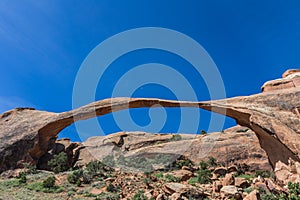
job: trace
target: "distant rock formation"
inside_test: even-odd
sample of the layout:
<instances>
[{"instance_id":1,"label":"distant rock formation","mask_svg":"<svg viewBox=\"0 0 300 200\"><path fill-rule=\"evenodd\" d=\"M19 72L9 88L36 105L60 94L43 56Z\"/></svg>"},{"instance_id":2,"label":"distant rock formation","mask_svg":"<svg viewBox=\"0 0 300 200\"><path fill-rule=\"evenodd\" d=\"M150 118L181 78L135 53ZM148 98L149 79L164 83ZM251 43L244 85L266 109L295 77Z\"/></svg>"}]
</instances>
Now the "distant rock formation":
<instances>
[{"instance_id":1,"label":"distant rock formation","mask_svg":"<svg viewBox=\"0 0 300 200\"><path fill-rule=\"evenodd\" d=\"M199 163L202 160L206 160L210 157L214 157L219 163L222 163L227 166L234 163L241 163L239 164L247 163L251 168L251 170L262 169L270 170L271 168L265 151L260 147L259 142L253 131L241 126L236 126L222 132L218 132L207 134L196 135L192 134L154 134L142 132L122 132L105 136L92 137L82 144L85 147L81 149L76 165L82 166L96 159L103 160L105 157L113 155L118 156L122 156L126 158L143 156L142 157L150 158L167 155L174 155L175 158L181 156L195 163Z\"/></svg>"},{"instance_id":2,"label":"distant rock formation","mask_svg":"<svg viewBox=\"0 0 300 200\"><path fill-rule=\"evenodd\" d=\"M294 69L290 70L288 70L283 74L281 79L272 80L265 83L262 87L262 92L266 92L276 90L292 88L296 87L300 87L300 70Z\"/></svg>"},{"instance_id":3,"label":"distant rock formation","mask_svg":"<svg viewBox=\"0 0 300 200\"><path fill-rule=\"evenodd\" d=\"M150 107L154 105L159 104L164 107L194 107L201 108L226 115L236 120L239 125L249 127L256 135L260 145L266 152L271 165L273 169L278 161L287 164L289 159L299 162L300 152L300 100L299 70L290 70L285 72L282 79L268 82L262 87L263 93L248 96L201 102L192 102L167 100L147 98L117 98L101 100L68 112L58 113L54 113L43 111L39 111L27 108L20 108L8 111L0 115L0 172L12 168L16 168L21 162L36 162L47 152L51 149L51 145L56 138L59 132L76 121L83 120L107 114L116 111L129 108Z\"/></svg>"}]
</instances>

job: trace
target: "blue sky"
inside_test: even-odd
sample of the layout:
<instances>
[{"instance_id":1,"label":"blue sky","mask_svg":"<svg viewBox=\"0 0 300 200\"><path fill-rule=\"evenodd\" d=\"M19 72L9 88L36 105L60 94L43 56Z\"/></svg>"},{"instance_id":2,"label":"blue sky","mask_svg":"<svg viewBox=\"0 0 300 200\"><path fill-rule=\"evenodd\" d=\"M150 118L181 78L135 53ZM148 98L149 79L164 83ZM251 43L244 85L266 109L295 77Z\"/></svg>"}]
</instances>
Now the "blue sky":
<instances>
[{"instance_id":1,"label":"blue sky","mask_svg":"<svg viewBox=\"0 0 300 200\"><path fill-rule=\"evenodd\" d=\"M94 1L46 0L42 1L28 0L23 2L7 0L1 0L0 5L0 59L1 63L0 74L0 112L16 107L27 106L54 112L60 112L72 109L72 91L77 72L86 56L101 42L114 35L130 29L144 27L162 27L178 31L187 35L195 40L204 47L216 64L224 81L227 97L242 95L247 95L260 92L260 87L265 81L279 77L287 68L299 68L300 36L300 2L296 0L283 1L244 1L234 0L204 1L200 0L190 1ZM208 91L201 77L194 74L186 62L172 54L151 49L133 52L116 60L98 85L96 100L110 97L113 86L124 69L128 70L138 64L153 62L162 63L173 67L181 71L196 87L198 100L209 100ZM133 95L137 97L156 97L170 99L175 99L174 94L167 88L153 84L139 88ZM169 118L161 132L176 132L179 121L180 109L168 109L167 113ZM119 130L111 115L98 118L106 135ZM148 109L139 109L131 111L133 119L141 126L146 126L149 122ZM75 127L71 126L61 133L59 137L70 137L74 140L79 140ZM202 111L199 129L207 130L209 113ZM226 119L225 128L234 125L234 120ZM97 134L90 130L91 136Z\"/></svg>"}]
</instances>

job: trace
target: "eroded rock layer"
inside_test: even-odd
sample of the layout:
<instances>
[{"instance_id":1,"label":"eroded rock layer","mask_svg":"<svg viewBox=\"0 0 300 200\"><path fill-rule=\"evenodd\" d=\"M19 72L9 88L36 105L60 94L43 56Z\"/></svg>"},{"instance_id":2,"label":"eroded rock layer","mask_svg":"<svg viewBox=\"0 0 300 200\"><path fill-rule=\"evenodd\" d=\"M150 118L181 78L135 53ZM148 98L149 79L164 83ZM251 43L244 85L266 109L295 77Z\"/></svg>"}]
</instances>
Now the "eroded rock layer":
<instances>
[{"instance_id":1,"label":"eroded rock layer","mask_svg":"<svg viewBox=\"0 0 300 200\"><path fill-rule=\"evenodd\" d=\"M142 132L122 132L105 136L92 137L83 143L84 148L80 150L80 153L77 165L82 166L94 160L103 160L105 157L115 155L116 159L121 156L126 158L142 156L144 157L148 157L168 155L183 156L195 163L198 163L202 160L207 160L210 156L215 158L220 163L222 163L227 166L233 163L248 163L252 170L259 169L271 169L267 156L264 150L260 147L259 142L253 131L250 130L246 127L236 126L221 132L217 132L209 134L203 134L199 135L191 134L153 134Z\"/></svg>"}]
</instances>

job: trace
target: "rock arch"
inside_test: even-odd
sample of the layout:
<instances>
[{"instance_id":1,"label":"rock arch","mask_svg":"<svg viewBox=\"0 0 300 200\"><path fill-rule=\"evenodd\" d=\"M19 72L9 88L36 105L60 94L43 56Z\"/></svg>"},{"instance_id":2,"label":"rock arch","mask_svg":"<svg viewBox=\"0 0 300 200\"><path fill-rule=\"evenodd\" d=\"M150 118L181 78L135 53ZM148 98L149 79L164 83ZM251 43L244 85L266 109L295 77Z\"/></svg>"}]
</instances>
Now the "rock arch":
<instances>
[{"instance_id":1,"label":"rock arch","mask_svg":"<svg viewBox=\"0 0 300 200\"><path fill-rule=\"evenodd\" d=\"M300 102L300 87L296 87L290 88L286 88L278 90L272 90L258 94L249 96L201 102L176 101L151 98L116 98L101 100L67 112L59 113L54 113L24 108L11 110L0 115L0 172L4 170L17 167L19 161L33 161L38 159L48 150L49 144L52 140L56 138L59 132L76 121L83 120L107 114L116 111L131 108L149 107L158 104L164 107L191 107L200 108L222 114L235 119L241 126L246 126L254 131L258 138L261 146L267 153L270 163L274 167L276 162L280 161L287 164L289 157L299 162L300 154L300 121L299 114Z\"/></svg>"}]
</instances>

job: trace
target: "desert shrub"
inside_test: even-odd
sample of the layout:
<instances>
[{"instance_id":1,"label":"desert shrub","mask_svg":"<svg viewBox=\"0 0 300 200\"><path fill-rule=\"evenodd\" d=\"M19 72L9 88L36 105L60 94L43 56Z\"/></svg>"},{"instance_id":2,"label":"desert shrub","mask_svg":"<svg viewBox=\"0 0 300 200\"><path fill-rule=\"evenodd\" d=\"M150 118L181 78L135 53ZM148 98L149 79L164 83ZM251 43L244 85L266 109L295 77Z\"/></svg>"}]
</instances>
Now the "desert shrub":
<instances>
[{"instance_id":1,"label":"desert shrub","mask_svg":"<svg viewBox=\"0 0 300 200\"><path fill-rule=\"evenodd\" d=\"M132 200L148 200L148 198L144 195L144 191L142 190L138 190L134 195L132 198Z\"/></svg>"},{"instance_id":2,"label":"desert shrub","mask_svg":"<svg viewBox=\"0 0 300 200\"><path fill-rule=\"evenodd\" d=\"M37 165L28 164L30 163L25 163L24 166L25 170L26 169L25 173L28 174L37 174L38 172L36 166Z\"/></svg>"},{"instance_id":3,"label":"desert shrub","mask_svg":"<svg viewBox=\"0 0 300 200\"><path fill-rule=\"evenodd\" d=\"M266 192L260 195L261 199L262 200L285 200L287 199L285 194L283 193L279 194L275 194L268 192ZM298 198L294 199L289 197L288 200L300 200L300 198L296 199Z\"/></svg>"},{"instance_id":4,"label":"desert shrub","mask_svg":"<svg viewBox=\"0 0 300 200\"><path fill-rule=\"evenodd\" d=\"M189 167L193 166L193 164L189 159L183 158L181 158L175 161L175 168L180 169L184 166L188 166Z\"/></svg>"},{"instance_id":5,"label":"desert shrub","mask_svg":"<svg viewBox=\"0 0 300 200\"><path fill-rule=\"evenodd\" d=\"M244 187L243 191L249 194L254 190L254 188L250 186L251 187L245 188Z\"/></svg>"},{"instance_id":6,"label":"desert shrub","mask_svg":"<svg viewBox=\"0 0 300 200\"><path fill-rule=\"evenodd\" d=\"M95 200L119 200L120 198L118 194L114 193L102 193L96 197Z\"/></svg>"},{"instance_id":7,"label":"desert shrub","mask_svg":"<svg viewBox=\"0 0 300 200\"><path fill-rule=\"evenodd\" d=\"M212 174L210 170L206 169L201 169L197 171L197 175L198 181L200 184L207 184L212 182L210 178L212 177Z\"/></svg>"},{"instance_id":8,"label":"desert shrub","mask_svg":"<svg viewBox=\"0 0 300 200\"><path fill-rule=\"evenodd\" d=\"M174 141L178 141L182 139L181 135L175 134L177 135L172 135L171 139L169 140Z\"/></svg>"},{"instance_id":9,"label":"desert shrub","mask_svg":"<svg viewBox=\"0 0 300 200\"><path fill-rule=\"evenodd\" d=\"M72 184L78 184L78 180L79 181L81 182L80 178L81 179L83 174L83 170L79 169L80 170L76 170L70 173L67 178L68 182Z\"/></svg>"},{"instance_id":10,"label":"desert shrub","mask_svg":"<svg viewBox=\"0 0 300 200\"><path fill-rule=\"evenodd\" d=\"M53 176L51 176L49 177L42 182L42 186L45 188L54 188L55 184L55 177Z\"/></svg>"},{"instance_id":11,"label":"desert shrub","mask_svg":"<svg viewBox=\"0 0 300 200\"><path fill-rule=\"evenodd\" d=\"M158 172L153 175L153 176L157 178L158 179L162 179L164 175L163 176L163 172Z\"/></svg>"},{"instance_id":12,"label":"desert shrub","mask_svg":"<svg viewBox=\"0 0 300 200\"><path fill-rule=\"evenodd\" d=\"M188 184L195 186L197 182L198 183L199 182L198 179L198 177L193 177L188 180Z\"/></svg>"},{"instance_id":13,"label":"desert shrub","mask_svg":"<svg viewBox=\"0 0 300 200\"><path fill-rule=\"evenodd\" d=\"M15 187L19 187L21 183L20 182L18 179L11 179L1 182L0 183L2 185L5 187L10 188Z\"/></svg>"},{"instance_id":14,"label":"desert shrub","mask_svg":"<svg viewBox=\"0 0 300 200\"><path fill-rule=\"evenodd\" d=\"M256 177L259 176L266 178L274 178L275 177L274 173L268 170L257 170L256 172L255 170L255 175Z\"/></svg>"},{"instance_id":15,"label":"desert shrub","mask_svg":"<svg viewBox=\"0 0 300 200\"><path fill-rule=\"evenodd\" d=\"M49 178L49 182L45 183L45 181L43 182L36 182L28 184L26 188L30 190L33 190L38 192L53 193L59 193L63 191L63 188L61 187L56 186L55 184L51 187L45 187L47 186L51 186L53 182Z\"/></svg>"},{"instance_id":16,"label":"desert shrub","mask_svg":"<svg viewBox=\"0 0 300 200\"><path fill-rule=\"evenodd\" d=\"M200 133L202 135L204 135L208 133L204 130L201 130Z\"/></svg>"},{"instance_id":17,"label":"desert shrub","mask_svg":"<svg viewBox=\"0 0 300 200\"><path fill-rule=\"evenodd\" d=\"M244 178L245 179L249 181L252 180L250 179L255 177L255 175L253 174L235 174L234 177Z\"/></svg>"},{"instance_id":18,"label":"desert shrub","mask_svg":"<svg viewBox=\"0 0 300 200\"><path fill-rule=\"evenodd\" d=\"M20 172L18 176L17 177L19 181L20 185L22 183L26 183L27 181L26 173L24 172Z\"/></svg>"},{"instance_id":19,"label":"desert shrub","mask_svg":"<svg viewBox=\"0 0 300 200\"><path fill-rule=\"evenodd\" d=\"M266 193L261 195L261 200L279 200L277 196L278 195L275 195L271 193Z\"/></svg>"},{"instance_id":20,"label":"desert shrub","mask_svg":"<svg viewBox=\"0 0 300 200\"><path fill-rule=\"evenodd\" d=\"M166 174L163 179L168 182L178 182L181 180L179 178L174 176L170 174Z\"/></svg>"},{"instance_id":21,"label":"desert shrub","mask_svg":"<svg viewBox=\"0 0 300 200\"><path fill-rule=\"evenodd\" d=\"M108 183L110 184L106 187L106 190L109 192L113 192L114 190L114 185L113 187L112 183Z\"/></svg>"},{"instance_id":22,"label":"desert shrub","mask_svg":"<svg viewBox=\"0 0 300 200\"><path fill-rule=\"evenodd\" d=\"M208 163L202 160L203 161L200 161L199 165L200 169L203 169L204 170L208 168Z\"/></svg>"},{"instance_id":23,"label":"desert shrub","mask_svg":"<svg viewBox=\"0 0 300 200\"><path fill-rule=\"evenodd\" d=\"M244 129L237 130L238 133L246 132L250 129L248 128Z\"/></svg>"},{"instance_id":24,"label":"desert shrub","mask_svg":"<svg viewBox=\"0 0 300 200\"><path fill-rule=\"evenodd\" d=\"M215 158L211 156L209 157L208 158L207 164L211 167L215 167L219 165L218 164Z\"/></svg>"},{"instance_id":25,"label":"desert shrub","mask_svg":"<svg viewBox=\"0 0 300 200\"><path fill-rule=\"evenodd\" d=\"M91 175L95 176L100 173L103 169L104 165L102 162L98 161L93 161L89 162L86 166L86 169L85 170L89 172Z\"/></svg>"},{"instance_id":26,"label":"desert shrub","mask_svg":"<svg viewBox=\"0 0 300 200\"><path fill-rule=\"evenodd\" d=\"M89 171L83 171L82 176L82 180L85 184L89 184L93 179L94 177L93 173L92 175Z\"/></svg>"},{"instance_id":27,"label":"desert shrub","mask_svg":"<svg viewBox=\"0 0 300 200\"><path fill-rule=\"evenodd\" d=\"M250 168L249 165L248 165L244 163L242 164L238 164L237 167L237 173L235 174L240 175L245 174L245 172L249 171Z\"/></svg>"},{"instance_id":28,"label":"desert shrub","mask_svg":"<svg viewBox=\"0 0 300 200\"><path fill-rule=\"evenodd\" d=\"M49 162L48 160L48 164L51 168L53 172L57 173L65 171L67 171L69 168L68 160L67 155L65 152L62 152L56 155L54 155L54 156Z\"/></svg>"},{"instance_id":29,"label":"desert shrub","mask_svg":"<svg viewBox=\"0 0 300 200\"><path fill-rule=\"evenodd\" d=\"M288 194L289 200L300 200L300 184L298 183L294 183L288 182L289 196Z\"/></svg>"},{"instance_id":30,"label":"desert shrub","mask_svg":"<svg viewBox=\"0 0 300 200\"><path fill-rule=\"evenodd\" d=\"M150 186L151 180L150 178L146 177L147 178L143 178L142 182L148 187Z\"/></svg>"}]
</instances>

